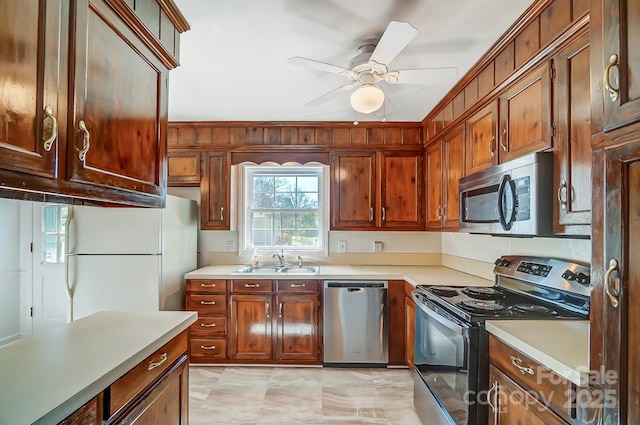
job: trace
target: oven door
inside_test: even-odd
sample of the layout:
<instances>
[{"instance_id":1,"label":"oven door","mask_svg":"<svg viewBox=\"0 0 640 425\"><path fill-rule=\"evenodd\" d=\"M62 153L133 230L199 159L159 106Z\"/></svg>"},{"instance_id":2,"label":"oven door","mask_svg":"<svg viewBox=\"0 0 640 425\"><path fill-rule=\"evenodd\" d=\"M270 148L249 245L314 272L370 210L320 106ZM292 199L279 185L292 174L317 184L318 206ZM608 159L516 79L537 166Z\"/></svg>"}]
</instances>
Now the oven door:
<instances>
[{"instance_id":1,"label":"oven door","mask_svg":"<svg viewBox=\"0 0 640 425\"><path fill-rule=\"evenodd\" d=\"M416 368L414 402L419 416L425 424L449 424L462 425L479 424L486 421L479 412L475 397L478 392L478 340L479 328L464 323L434 305L427 304L414 294L416 305L415 344L414 363Z\"/></svg>"}]
</instances>

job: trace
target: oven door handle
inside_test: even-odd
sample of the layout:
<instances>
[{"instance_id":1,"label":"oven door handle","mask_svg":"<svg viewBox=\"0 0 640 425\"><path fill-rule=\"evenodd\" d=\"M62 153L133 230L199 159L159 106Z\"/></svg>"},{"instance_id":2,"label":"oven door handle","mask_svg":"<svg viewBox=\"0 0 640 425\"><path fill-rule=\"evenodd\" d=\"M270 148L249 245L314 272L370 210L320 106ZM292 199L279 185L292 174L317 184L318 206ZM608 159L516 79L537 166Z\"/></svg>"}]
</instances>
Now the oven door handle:
<instances>
[{"instance_id":1,"label":"oven door handle","mask_svg":"<svg viewBox=\"0 0 640 425\"><path fill-rule=\"evenodd\" d=\"M418 298L415 291L412 294L413 300L420 309L422 311L435 320L444 326L456 333L463 336L467 336L469 332L469 328L458 324L449 320L443 316L432 310L423 304Z\"/></svg>"}]
</instances>

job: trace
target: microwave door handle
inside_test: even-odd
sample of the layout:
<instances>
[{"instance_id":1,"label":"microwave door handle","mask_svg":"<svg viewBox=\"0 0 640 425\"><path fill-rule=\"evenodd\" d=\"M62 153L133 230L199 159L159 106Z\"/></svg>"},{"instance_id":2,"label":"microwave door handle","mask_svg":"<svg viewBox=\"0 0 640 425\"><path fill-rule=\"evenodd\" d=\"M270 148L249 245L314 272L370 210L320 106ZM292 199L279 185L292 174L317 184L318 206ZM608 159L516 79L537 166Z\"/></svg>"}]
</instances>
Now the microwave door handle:
<instances>
[{"instance_id":1,"label":"microwave door handle","mask_svg":"<svg viewBox=\"0 0 640 425\"><path fill-rule=\"evenodd\" d=\"M510 219L509 217L508 226L509 231L516 220L517 210L516 204L517 202L517 196L516 191L515 184L514 180L510 179L509 179L508 183L511 189L512 203L512 213Z\"/></svg>"},{"instance_id":2,"label":"microwave door handle","mask_svg":"<svg viewBox=\"0 0 640 425\"><path fill-rule=\"evenodd\" d=\"M452 331L460 335L466 336L469 332L468 328L461 326L454 322L448 319L427 307L422 302L415 293L411 295L418 308L432 318Z\"/></svg>"},{"instance_id":3,"label":"microwave door handle","mask_svg":"<svg viewBox=\"0 0 640 425\"><path fill-rule=\"evenodd\" d=\"M507 222L504 215L503 201L505 186L510 179L510 175L504 175L500 183L498 191L498 200L497 198L498 206L498 216L501 227L506 231L510 230L510 226Z\"/></svg>"}]
</instances>

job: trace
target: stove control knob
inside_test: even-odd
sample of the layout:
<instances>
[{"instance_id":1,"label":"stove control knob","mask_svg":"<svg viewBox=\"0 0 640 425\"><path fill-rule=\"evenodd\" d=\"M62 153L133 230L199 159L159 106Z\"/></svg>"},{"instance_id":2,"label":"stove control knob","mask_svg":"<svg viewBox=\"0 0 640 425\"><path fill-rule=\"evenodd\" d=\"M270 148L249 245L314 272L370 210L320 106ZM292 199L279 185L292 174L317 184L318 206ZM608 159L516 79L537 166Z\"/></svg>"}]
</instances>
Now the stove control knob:
<instances>
[{"instance_id":1,"label":"stove control knob","mask_svg":"<svg viewBox=\"0 0 640 425\"><path fill-rule=\"evenodd\" d=\"M587 275L583 273L579 273L576 278L576 280L579 284L587 286L590 285L590 276Z\"/></svg>"},{"instance_id":2,"label":"stove control knob","mask_svg":"<svg viewBox=\"0 0 640 425\"><path fill-rule=\"evenodd\" d=\"M495 260L494 264L497 266L501 266L503 260L501 258L497 258L499 259Z\"/></svg>"},{"instance_id":3,"label":"stove control knob","mask_svg":"<svg viewBox=\"0 0 640 425\"><path fill-rule=\"evenodd\" d=\"M505 259L498 259L495 264L500 267L508 267L511 265L510 261L509 261Z\"/></svg>"},{"instance_id":4,"label":"stove control knob","mask_svg":"<svg viewBox=\"0 0 640 425\"><path fill-rule=\"evenodd\" d=\"M577 279L579 277L575 273L570 270L566 270L563 274L562 277L568 281L572 281Z\"/></svg>"}]
</instances>

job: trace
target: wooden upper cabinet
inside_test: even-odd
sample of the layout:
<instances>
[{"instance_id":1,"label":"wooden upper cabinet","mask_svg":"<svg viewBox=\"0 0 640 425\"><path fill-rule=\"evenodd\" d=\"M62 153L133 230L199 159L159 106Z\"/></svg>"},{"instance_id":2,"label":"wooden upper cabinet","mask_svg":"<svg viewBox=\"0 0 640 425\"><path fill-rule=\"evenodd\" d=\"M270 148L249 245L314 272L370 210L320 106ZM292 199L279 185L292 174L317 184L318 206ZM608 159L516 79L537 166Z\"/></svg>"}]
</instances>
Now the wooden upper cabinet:
<instances>
[{"instance_id":1,"label":"wooden upper cabinet","mask_svg":"<svg viewBox=\"0 0 640 425\"><path fill-rule=\"evenodd\" d=\"M427 206L427 229L457 229L459 225L459 179L464 176L464 127L460 125L444 135L442 139L427 147L426 152Z\"/></svg>"},{"instance_id":2,"label":"wooden upper cabinet","mask_svg":"<svg viewBox=\"0 0 640 425\"><path fill-rule=\"evenodd\" d=\"M554 120L557 124L557 140L554 155L554 185L556 192L554 199L554 234L590 234L592 193L591 156L590 64L589 34L585 33L555 56L556 72Z\"/></svg>"},{"instance_id":3,"label":"wooden upper cabinet","mask_svg":"<svg viewBox=\"0 0 640 425\"><path fill-rule=\"evenodd\" d=\"M596 77L594 86L603 89L597 96L604 97L604 126L605 132L631 123L640 121L640 50L637 45L640 35L640 3L636 1L614 0L606 0L603 6L601 1L592 1L593 5L591 9L593 15L591 23L593 37L602 37L602 55L598 55L594 60L593 65ZM601 75L603 84L599 84Z\"/></svg>"},{"instance_id":4,"label":"wooden upper cabinet","mask_svg":"<svg viewBox=\"0 0 640 425\"><path fill-rule=\"evenodd\" d=\"M168 186L199 186L202 174L202 169L203 155L199 151L189 150L174 150L168 152L167 158L168 168Z\"/></svg>"},{"instance_id":5,"label":"wooden upper cabinet","mask_svg":"<svg viewBox=\"0 0 640 425\"><path fill-rule=\"evenodd\" d=\"M59 150L58 133L64 129L65 119L65 96L64 71L66 66L62 54L66 22L63 11L68 5L59 0L43 2L38 0L4 1L0 3L1 28L0 37L0 85L2 92L0 99L0 168L8 170L50 177L56 177L56 162ZM44 46L41 50L41 39Z\"/></svg>"},{"instance_id":6,"label":"wooden upper cabinet","mask_svg":"<svg viewBox=\"0 0 640 425\"><path fill-rule=\"evenodd\" d=\"M501 162L507 161L526 154L546 149L552 147L552 126L551 107L552 97L551 76L551 61L545 63L510 86L500 97L499 157Z\"/></svg>"},{"instance_id":7,"label":"wooden upper cabinet","mask_svg":"<svg viewBox=\"0 0 640 425\"><path fill-rule=\"evenodd\" d=\"M466 150L465 173L467 175L483 170L498 163L498 144L497 140L498 124L498 102L496 99L466 120Z\"/></svg>"},{"instance_id":8,"label":"wooden upper cabinet","mask_svg":"<svg viewBox=\"0 0 640 425\"><path fill-rule=\"evenodd\" d=\"M360 152L335 152L332 159L331 206L332 213L331 222L331 229L344 229L363 230L375 228L376 192L375 188L376 178L376 153L369 151Z\"/></svg>"},{"instance_id":9,"label":"wooden upper cabinet","mask_svg":"<svg viewBox=\"0 0 640 425\"><path fill-rule=\"evenodd\" d=\"M231 322L232 326L231 333L231 359L264 360L270 360L272 356L272 325L271 312L273 299L271 294L265 295L232 295L231 308Z\"/></svg>"},{"instance_id":10,"label":"wooden upper cabinet","mask_svg":"<svg viewBox=\"0 0 640 425\"><path fill-rule=\"evenodd\" d=\"M345 230L391 229L420 229L424 227L422 196L422 152L410 151L398 152L394 151L380 152L362 151L346 152L335 152L332 161L331 204L332 211L331 228Z\"/></svg>"},{"instance_id":11,"label":"wooden upper cabinet","mask_svg":"<svg viewBox=\"0 0 640 425\"><path fill-rule=\"evenodd\" d=\"M403 153L383 152L379 154L381 163L380 172L381 185L380 183L381 196L379 222L380 227L391 229L422 229L424 224L422 194L422 156L412 152Z\"/></svg>"},{"instance_id":12,"label":"wooden upper cabinet","mask_svg":"<svg viewBox=\"0 0 640 425\"><path fill-rule=\"evenodd\" d=\"M204 153L204 170L200 186L201 190L201 230L229 230L230 226L230 168L228 156L226 152L217 151Z\"/></svg>"},{"instance_id":13,"label":"wooden upper cabinet","mask_svg":"<svg viewBox=\"0 0 640 425\"><path fill-rule=\"evenodd\" d=\"M76 27L75 84L73 88L73 119L71 123L68 154L69 177L73 180L109 188L121 189L162 197L165 192L167 88L168 71L160 61L154 57L130 29L115 14L109 5L103 0L78 1L76 21L83 24Z\"/></svg>"}]
</instances>

